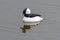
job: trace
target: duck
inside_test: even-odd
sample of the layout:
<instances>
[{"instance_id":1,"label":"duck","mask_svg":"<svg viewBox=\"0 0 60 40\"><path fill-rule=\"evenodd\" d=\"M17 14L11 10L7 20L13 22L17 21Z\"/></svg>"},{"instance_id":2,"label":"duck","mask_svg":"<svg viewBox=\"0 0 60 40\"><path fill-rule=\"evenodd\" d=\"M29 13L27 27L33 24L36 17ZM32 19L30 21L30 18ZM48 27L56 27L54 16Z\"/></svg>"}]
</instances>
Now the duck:
<instances>
[{"instance_id":1,"label":"duck","mask_svg":"<svg viewBox=\"0 0 60 40\"><path fill-rule=\"evenodd\" d=\"M31 12L30 8L25 8L23 11L23 16L24 14L23 21L25 25L38 25L43 19L40 14L35 14L31 13Z\"/></svg>"}]
</instances>

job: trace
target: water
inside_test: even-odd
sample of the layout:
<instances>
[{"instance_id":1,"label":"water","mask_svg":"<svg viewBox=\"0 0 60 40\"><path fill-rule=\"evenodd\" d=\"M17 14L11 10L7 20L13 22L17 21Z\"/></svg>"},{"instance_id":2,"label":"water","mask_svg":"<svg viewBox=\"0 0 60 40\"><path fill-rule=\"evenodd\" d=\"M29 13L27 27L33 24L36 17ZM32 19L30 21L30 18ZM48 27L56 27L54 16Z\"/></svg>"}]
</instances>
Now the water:
<instances>
[{"instance_id":1,"label":"water","mask_svg":"<svg viewBox=\"0 0 60 40\"><path fill-rule=\"evenodd\" d=\"M60 40L60 17L59 19L60 15L60 1L58 0L0 0L0 40ZM29 7L32 11L32 13L37 13L43 15L41 16L45 18L45 20L39 25L31 28L31 30L29 30L25 33L22 33L20 29L18 28L23 26L22 23L23 25L22 20L22 16L23 18L22 13L23 9L27 7Z\"/></svg>"}]
</instances>

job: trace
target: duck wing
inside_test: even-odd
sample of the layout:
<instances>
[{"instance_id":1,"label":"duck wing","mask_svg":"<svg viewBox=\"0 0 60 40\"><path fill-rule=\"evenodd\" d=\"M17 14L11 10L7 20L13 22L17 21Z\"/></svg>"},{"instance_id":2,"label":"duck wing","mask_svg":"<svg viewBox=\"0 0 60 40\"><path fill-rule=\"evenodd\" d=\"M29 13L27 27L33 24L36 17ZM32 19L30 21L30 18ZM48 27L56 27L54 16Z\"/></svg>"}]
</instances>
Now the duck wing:
<instances>
[{"instance_id":1,"label":"duck wing","mask_svg":"<svg viewBox=\"0 0 60 40\"><path fill-rule=\"evenodd\" d=\"M37 16L41 17L41 15L37 14L28 14L24 16L29 17L33 17Z\"/></svg>"}]
</instances>

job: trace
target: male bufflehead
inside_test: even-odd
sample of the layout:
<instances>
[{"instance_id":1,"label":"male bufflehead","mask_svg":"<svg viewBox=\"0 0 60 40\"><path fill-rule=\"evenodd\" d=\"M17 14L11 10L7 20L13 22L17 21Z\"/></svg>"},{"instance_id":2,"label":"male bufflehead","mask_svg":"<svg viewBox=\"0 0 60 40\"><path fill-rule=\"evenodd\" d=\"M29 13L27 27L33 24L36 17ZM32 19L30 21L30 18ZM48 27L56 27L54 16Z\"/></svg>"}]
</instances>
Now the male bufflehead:
<instances>
[{"instance_id":1,"label":"male bufflehead","mask_svg":"<svg viewBox=\"0 0 60 40\"><path fill-rule=\"evenodd\" d=\"M40 16L42 15L36 14L31 14L31 10L29 8L25 8L23 11L23 16L24 14L23 20L25 24L30 25L35 25L41 23L39 22L43 20L44 19Z\"/></svg>"},{"instance_id":2,"label":"male bufflehead","mask_svg":"<svg viewBox=\"0 0 60 40\"><path fill-rule=\"evenodd\" d=\"M22 30L25 34L26 30L26 29L30 29L31 27L29 26L34 25L36 25L40 23L43 19L41 16L42 15L36 14L31 14L31 10L29 8L25 8L23 11L23 15L24 15L23 19L24 27L23 26Z\"/></svg>"}]
</instances>

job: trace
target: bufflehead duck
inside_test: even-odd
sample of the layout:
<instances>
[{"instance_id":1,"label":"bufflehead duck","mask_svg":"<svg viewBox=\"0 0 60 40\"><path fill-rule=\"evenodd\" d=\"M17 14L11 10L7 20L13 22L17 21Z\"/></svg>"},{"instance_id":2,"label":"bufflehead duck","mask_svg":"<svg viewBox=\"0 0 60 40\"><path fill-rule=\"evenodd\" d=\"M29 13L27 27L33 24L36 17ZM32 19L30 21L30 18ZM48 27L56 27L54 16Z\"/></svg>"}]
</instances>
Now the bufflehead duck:
<instances>
[{"instance_id":1,"label":"bufflehead duck","mask_svg":"<svg viewBox=\"0 0 60 40\"><path fill-rule=\"evenodd\" d=\"M31 10L29 8L25 8L23 11L23 16L24 14L23 21L24 25L22 29L22 33L23 31L25 33L27 29L28 29L32 28L30 26L32 25L36 25L40 23L43 19L41 16L42 15L36 14L31 14Z\"/></svg>"},{"instance_id":2,"label":"bufflehead duck","mask_svg":"<svg viewBox=\"0 0 60 40\"><path fill-rule=\"evenodd\" d=\"M31 25L35 25L41 23L39 22L43 20L44 19L40 16L42 15L36 14L31 14L31 10L29 8L25 8L23 11L23 16L24 14L23 20L24 24Z\"/></svg>"}]
</instances>

